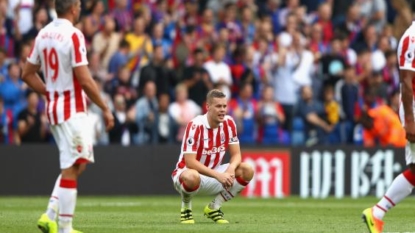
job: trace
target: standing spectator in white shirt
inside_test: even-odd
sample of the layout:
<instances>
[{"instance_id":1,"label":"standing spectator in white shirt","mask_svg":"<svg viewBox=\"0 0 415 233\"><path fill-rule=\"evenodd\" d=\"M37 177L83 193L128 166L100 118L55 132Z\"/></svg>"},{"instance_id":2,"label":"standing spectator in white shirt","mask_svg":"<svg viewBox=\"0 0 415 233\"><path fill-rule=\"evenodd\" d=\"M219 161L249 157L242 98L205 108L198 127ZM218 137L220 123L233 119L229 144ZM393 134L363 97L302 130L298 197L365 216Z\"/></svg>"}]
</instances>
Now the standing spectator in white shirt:
<instances>
[{"instance_id":1,"label":"standing spectator in white shirt","mask_svg":"<svg viewBox=\"0 0 415 233\"><path fill-rule=\"evenodd\" d=\"M224 45L220 44L216 44L213 48L212 52L213 56L213 59L205 63L204 67L208 72L214 85L219 87L224 93L229 99L231 95L230 88L233 82L230 69L228 65L223 60L225 56L226 49Z\"/></svg>"}]
</instances>

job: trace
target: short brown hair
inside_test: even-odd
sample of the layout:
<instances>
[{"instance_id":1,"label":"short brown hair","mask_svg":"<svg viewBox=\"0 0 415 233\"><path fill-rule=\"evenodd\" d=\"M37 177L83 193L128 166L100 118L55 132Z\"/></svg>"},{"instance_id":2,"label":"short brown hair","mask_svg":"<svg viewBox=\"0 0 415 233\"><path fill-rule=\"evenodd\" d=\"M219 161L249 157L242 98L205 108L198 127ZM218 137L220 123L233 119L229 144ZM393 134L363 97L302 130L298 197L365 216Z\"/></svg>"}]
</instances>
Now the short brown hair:
<instances>
[{"instance_id":1,"label":"short brown hair","mask_svg":"<svg viewBox=\"0 0 415 233\"><path fill-rule=\"evenodd\" d=\"M208 92L206 99L207 99L207 103L211 103L213 98L225 98L226 96L223 92L218 89L212 89L212 90Z\"/></svg>"}]
</instances>

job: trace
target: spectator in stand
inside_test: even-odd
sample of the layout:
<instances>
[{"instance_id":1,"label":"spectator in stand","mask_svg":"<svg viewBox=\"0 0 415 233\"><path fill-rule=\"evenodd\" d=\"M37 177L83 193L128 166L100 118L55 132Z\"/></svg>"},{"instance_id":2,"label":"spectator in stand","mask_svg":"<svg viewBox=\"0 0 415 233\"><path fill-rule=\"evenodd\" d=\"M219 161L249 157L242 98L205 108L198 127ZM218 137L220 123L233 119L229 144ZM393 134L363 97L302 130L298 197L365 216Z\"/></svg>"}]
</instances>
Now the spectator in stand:
<instances>
[{"instance_id":1,"label":"spectator in stand","mask_svg":"<svg viewBox=\"0 0 415 233\"><path fill-rule=\"evenodd\" d=\"M178 84L175 89L176 93L175 94L176 100L169 105L168 111L173 120L173 122L177 129L174 137L176 142L180 142L184 135L188 122L198 115L202 113L201 107L200 107L193 101L188 98L187 94L188 90L185 84Z\"/></svg>"},{"instance_id":2,"label":"spectator in stand","mask_svg":"<svg viewBox=\"0 0 415 233\"><path fill-rule=\"evenodd\" d=\"M131 85L131 73L128 67L124 65L119 71L117 76L108 83L108 87L109 92L113 98L113 100L117 94L122 95L124 99L126 109L130 109L136 102L138 98L138 94L136 89Z\"/></svg>"},{"instance_id":3,"label":"spectator in stand","mask_svg":"<svg viewBox=\"0 0 415 233\"><path fill-rule=\"evenodd\" d=\"M27 85L24 84L20 79L20 70L18 64L12 62L8 67L8 76L6 76L6 81L0 84L0 97L2 97L4 102L4 106L6 110L12 110L13 116L17 116L17 115L24 107L25 103L24 98L25 100L25 93L27 89Z\"/></svg>"},{"instance_id":4,"label":"spectator in stand","mask_svg":"<svg viewBox=\"0 0 415 233\"><path fill-rule=\"evenodd\" d=\"M135 115L136 123L138 126L138 135L137 142L139 145L146 144L153 144L157 143L158 138L157 117L158 109L159 109L158 105L158 101L156 97L156 84L152 81L148 81L145 85L143 92L144 96L137 100L135 107Z\"/></svg>"},{"instance_id":5,"label":"spectator in stand","mask_svg":"<svg viewBox=\"0 0 415 233\"><path fill-rule=\"evenodd\" d=\"M193 53L194 65L186 67L183 73L183 83L187 86L189 99L193 100L197 104L201 107L204 106L207 93L214 87L210 79L209 74L203 66L205 59L205 55L203 49L196 49Z\"/></svg>"},{"instance_id":6,"label":"spectator in stand","mask_svg":"<svg viewBox=\"0 0 415 233\"><path fill-rule=\"evenodd\" d=\"M111 16L115 19L117 27L117 31L119 31L123 33L130 31L132 23L133 23L133 17L132 12L128 7L128 0L115 0L115 7L110 13Z\"/></svg>"},{"instance_id":7,"label":"spectator in stand","mask_svg":"<svg viewBox=\"0 0 415 233\"><path fill-rule=\"evenodd\" d=\"M92 6L91 7L91 11L88 16L85 17L83 23L83 33L84 33L87 44L91 44L92 40L96 33L97 33L105 27L105 16L104 18L105 7L102 1L103 0L93 0Z\"/></svg>"},{"instance_id":8,"label":"spectator in stand","mask_svg":"<svg viewBox=\"0 0 415 233\"><path fill-rule=\"evenodd\" d=\"M8 12L10 13L9 17L16 20L17 28L19 32L23 35L25 34L32 28L33 24L33 9L35 4L35 0L8 0L8 5L9 7Z\"/></svg>"},{"instance_id":9,"label":"spectator in stand","mask_svg":"<svg viewBox=\"0 0 415 233\"><path fill-rule=\"evenodd\" d=\"M344 80L343 84L340 89L340 94L341 108L344 114L346 143L353 143L353 130L355 126L355 107L358 101L359 93L359 88L358 83L356 79L356 72L354 66L346 66L344 73Z\"/></svg>"},{"instance_id":10,"label":"spectator in stand","mask_svg":"<svg viewBox=\"0 0 415 233\"><path fill-rule=\"evenodd\" d=\"M201 19L201 24L197 25L197 36L198 40L200 40L203 45L204 49L210 51L211 47L214 43L217 37L218 37L217 32L215 29L214 19L213 12L211 9L207 8L203 11L202 21Z\"/></svg>"},{"instance_id":11,"label":"spectator in stand","mask_svg":"<svg viewBox=\"0 0 415 233\"><path fill-rule=\"evenodd\" d=\"M263 17L267 16L271 18L272 25L272 29L273 33L277 35L278 34L282 31L283 27L279 19L280 19L280 15L281 11L280 6L282 1L280 0L267 0L265 5L265 9L262 10L262 12L265 12L265 15L260 15Z\"/></svg>"},{"instance_id":12,"label":"spectator in stand","mask_svg":"<svg viewBox=\"0 0 415 233\"><path fill-rule=\"evenodd\" d=\"M226 52L226 47L222 44L216 44L212 50L212 60L208 61L204 64L204 68L207 70L214 85L220 87L221 91L223 91L229 100L231 96L231 86L233 82L232 80L231 73L229 66L223 60L225 56Z\"/></svg>"},{"instance_id":13,"label":"spectator in stand","mask_svg":"<svg viewBox=\"0 0 415 233\"><path fill-rule=\"evenodd\" d=\"M131 61L129 61L128 65L131 71L138 71L142 67L148 64L149 60L153 53L153 46L151 42L151 38L145 31L146 24L145 23L145 19L142 17L137 17L134 21L133 28L132 32L126 34L125 39L130 45L130 53L137 54L137 55L133 57Z\"/></svg>"},{"instance_id":14,"label":"spectator in stand","mask_svg":"<svg viewBox=\"0 0 415 233\"><path fill-rule=\"evenodd\" d=\"M2 97L0 95L0 144L14 144L19 140L15 140L18 135L16 131L17 125L14 119L12 110L9 109L9 110L5 108L4 102Z\"/></svg>"},{"instance_id":15,"label":"spectator in stand","mask_svg":"<svg viewBox=\"0 0 415 233\"><path fill-rule=\"evenodd\" d=\"M302 89L302 97L298 105L298 113L305 123L306 128L305 132L306 136L306 145L314 145L319 143L323 144L327 143L327 137L329 133L333 130L333 126L328 123L326 113L323 104L319 101L313 97L312 89L308 86L304 86Z\"/></svg>"},{"instance_id":16,"label":"spectator in stand","mask_svg":"<svg viewBox=\"0 0 415 233\"><path fill-rule=\"evenodd\" d=\"M121 35L115 31L115 20L109 17L105 17L104 22L104 28L95 35L92 40L92 47L93 51L99 55L101 63L100 62L100 67L105 70L108 70L109 63L111 58L117 50L121 40Z\"/></svg>"},{"instance_id":17,"label":"spectator in stand","mask_svg":"<svg viewBox=\"0 0 415 233\"><path fill-rule=\"evenodd\" d=\"M18 115L17 120L17 131L19 140L18 140L17 144L24 143L24 144L31 143L38 143L45 142L47 138L48 131L48 127L46 115L38 110L39 101L39 97L37 93L33 91L28 91L26 95L27 95L27 107L21 111Z\"/></svg>"},{"instance_id":18,"label":"spectator in stand","mask_svg":"<svg viewBox=\"0 0 415 233\"><path fill-rule=\"evenodd\" d=\"M335 30L335 33L345 33L351 42L354 42L361 31L362 29L363 24L361 20L360 13L360 9L358 4L351 4L348 9L345 21L338 26Z\"/></svg>"},{"instance_id":19,"label":"spectator in stand","mask_svg":"<svg viewBox=\"0 0 415 233\"><path fill-rule=\"evenodd\" d=\"M258 112L259 130L258 141L263 144L289 144L289 134L283 130L281 126L285 120L285 116L282 107L279 103L274 100L274 91L272 86L266 86L262 93L262 98L258 105Z\"/></svg>"},{"instance_id":20,"label":"spectator in stand","mask_svg":"<svg viewBox=\"0 0 415 233\"><path fill-rule=\"evenodd\" d=\"M245 45L249 45L253 43L255 35L256 28L255 27L255 21L253 17L253 11L250 7L246 6L242 8L241 12L241 19L239 23L239 26L242 32L242 38L243 42Z\"/></svg>"},{"instance_id":21,"label":"spectator in stand","mask_svg":"<svg viewBox=\"0 0 415 233\"><path fill-rule=\"evenodd\" d=\"M390 50L385 53L386 63L386 64L382 72L384 79L388 86L388 93L389 95L399 88L399 73L397 61L397 56L395 51L391 50Z\"/></svg>"},{"instance_id":22,"label":"spectator in stand","mask_svg":"<svg viewBox=\"0 0 415 233\"><path fill-rule=\"evenodd\" d=\"M367 0L365 1L356 1L360 6L360 11L361 15L366 23L367 24L371 24L373 25L376 32L380 33L382 29L386 22L386 17L387 13L386 2L385 0Z\"/></svg>"},{"instance_id":23,"label":"spectator in stand","mask_svg":"<svg viewBox=\"0 0 415 233\"><path fill-rule=\"evenodd\" d=\"M104 82L105 82L112 79L113 78L111 74L107 73L106 69L105 69L102 67L101 58L100 54L96 52L92 52L87 55L89 64L88 65L89 70L93 77L95 77L99 79Z\"/></svg>"},{"instance_id":24,"label":"spectator in stand","mask_svg":"<svg viewBox=\"0 0 415 233\"><path fill-rule=\"evenodd\" d=\"M6 62L6 55L7 57L6 50L4 48L0 47L0 85L4 80L5 82L6 77L8 74L8 64Z\"/></svg>"},{"instance_id":25,"label":"spectator in stand","mask_svg":"<svg viewBox=\"0 0 415 233\"><path fill-rule=\"evenodd\" d=\"M257 129L256 125L257 115L257 103L252 97L253 92L253 88L251 84L247 83L242 83L240 89L239 96L233 99L229 103L229 113L234 119L237 125L238 137L241 143L248 144L252 144L256 143L257 135Z\"/></svg>"},{"instance_id":26,"label":"spectator in stand","mask_svg":"<svg viewBox=\"0 0 415 233\"><path fill-rule=\"evenodd\" d=\"M48 14L46 8L41 7L34 11L35 18L34 19L34 23L32 27L28 32L23 35L23 41L26 41L34 39L37 35L40 30L49 22Z\"/></svg>"},{"instance_id":27,"label":"spectator in stand","mask_svg":"<svg viewBox=\"0 0 415 233\"><path fill-rule=\"evenodd\" d=\"M373 52L377 49L377 45L378 35L376 31L376 29L374 25L368 24L360 33L352 45L352 48L357 51L364 49L368 49L368 50Z\"/></svg>"},{"instance_id":28,"label":"spectator in stand","mask_svg":"<svg viewBox=\"0 0 415 233\"><path fill-rule=\"evenodd\" d=\"M377 98L383 100L381 101L385 103L387 102L388 94L388 88L386 83L385 83L381 72L373 72L371 78L368 79L368 88L374 90Z\"/></svg>"},{"instance_id":29,"label":"spectator in stand","mask_svg":"<svg viewBox=\"0 0 415 233\"><path fill-rule=\"evenodd\" d=\"M327 142L331 144L338 144L344 141L342 137L342 135L339 122L340 122L340 107L334 97L334 88L331 86L327 86L324 90L324 107L327 121L329 125L333 128L332 132L328 135Z\"/></svg>"},{"instance_id":30,"label":"spectator in stand","mask_svg":"<svg viewBox=\"0 0 415 233\"><path fill-rule=\"evenodd\" d=\"M162 47L164 56L163 58L166 59L166 58L171 56L171 48L172 44L170 40L164 38L164 27L163 23L158 23L153 26L152 39L153 47L160 46Z\"/></svg>"},{"instance_id":31,"label":"spectator in stand","mask_svg":"<svg viewBox=\"0 0 415 233\"><path fill-rule=\"evenodd\" d=\"M157 119L158 125L158 142L162 144L169 143L173 142L174 140L173 120L169 113L169 109L170 99L169 95L165 94L162 94L159 98L158 121Z\"/></svg>"},{"instance_id":32,"label":"spectator in stand","mask_svg":"<svg viewBox=\"0 0 415 233\"><path fill-rule=\"evenodd\" d=\"M223 13L222 18L218 24L216 25L220 32L222 28L226 28L229 33L229 42L234 43L241 42L242 40L242 29L236 20L236 6L233 2L229 2L225 4Z\"/></svg>"},{"instance_id":33,"label":"spectator in stand","mask_svg":"<svg viewBox=\"0 0 415 233\"><path fill-rule=\"evenodd\" d=\"M114 97L114 127L109 132L109 139L111 143L116 144L120 144L124 146L128 146L133 144L133 136L137 131L137 126L133 118L132 120L127 112L126 103L124 97L120 94L116 94Z\"/></svg>"},{"instance_id":34,"label":"spectator in stand","mask_svg":"<svg viewBox=\"0 0 415 233\"><path fill-rule=\"evenodd\" d=\"M280 25L284 26L283 27L288 25L288 19L287 15L294 13L295 9L299 7L300 5L300 1L298 0L288 0L286 1L286 5L283 9L282 7L279 14L279 19Z\"/></svg>"},{"instance_id":35,"label":"spectator in stand","mask_svg":"<svg viewBox=\"0 0 415 233\"><path fill-rule=\"evenodd\" d=\"M331 21L332 13L332 9L330 4L328 3L323 3L318 7L318 11L317 24L321 25L322 33L322 38L324 43L329 43L332 39L334 35L333 25Z\"/></svg>"},{"instance_id":36,"label":"spectator in stand","mask_svg":"<svg viewBox=\"0 0 415 233\"><path fill-rule=\"evenodd\" d=\"M15 57L15 49L17 45L16 44L20 38L21 36L19 29L19 27L15 27L15 26L18 22L18 18L16 17L14 18L7 15L7 1L5 0L1 0L0 3L0 48L3 49L7 57Z\"/></svg>"},{"instance_id":37,"label":"spectator in stand","mask_svg":"<svg viewBox=\"0 0 415 233\"><path fill-rule=\"evenodd\" d=\"M321 24L315 23L312 25L309 46L310 51L314 54L314 61L317 62L321 59L321 57L329 51L329 47L330 43L326 42L323 41L323 32Z\"/></svg>"},{"instance_id":38,"label":"spectator in stand","mask_svg":"<svg viewBox=\"0 0 415 233\"><path fill-rule=\"evenodd\" d=\"M154 55L152 59L149 64L142 68L140 75L140 80L138 88L138 93L143 94L143 88L145 88L147 82L151 81L156 84L158 98L162 94L167 94L171 95L173 89L177 82L176 74L172 70L167 67L164 58L163 50L162 46L154 46Z\"/></svg>"},{"instance_id":39,"label":"spectator in stand","mask_svg":"<svg viewBox=\"0 0 415 233\"><path fill-rule=\"evenodd\" d=\"M242 83L250 83L253 88L253 95L255 99L257 99L259 90L259 81L256 77L251 69L245 61L247 54L246 47L238 46L233 55L233 63L230 65L231 73L233 80L232 93L232 97L236 97L239 92L239 88ZM273 60L276 61L276 58ZM256 65L259 66L259 64Z\"/></svg>"},{"instance_id":40,"label":"spectator in stand","mask_svg":"<svg viewBox=\"0 0 415 233\"><path fill-rule=\"evenodd\" d=\"M346 65L346 61L342 53L342 45L340 37L336 37L332 39L331 44L331 49L330 53L325 54L321 59L322 72L324 81L323 84L325 86L329 85L334 86L341 78L344 68Z\"/></svg>"},{"instance_id":41,"label":"spectator in stand","mask_svg":"<svg viewBox=\"0 0 415 233\"><path fill-rule=\"evenodd\" d=\"M114 76L118 72L121 67L125 66L128 62L130 57L130 52L129 54L130 48L130 44L125 40L121 40L119 44L118 49L112 56L109 61L108 68L108 72L110 76Z\"/></svg>"},{"instance_id":42,"label":"spectator in stand","mask_svg":"<svg viewBox=\"0 0 415 233\"><path fill-rule=\"evenodd\" d=\"M406 144L405 131L401 124L400 120L398 116L389 106L385 105L381 105L367 111L363 113L362 117L360 119L360 123L364 126L363 134L363 138L364 146L369 146L371 147L379 145L382 146L387 146L404 147Z\"/></svg>"}]
</instances>

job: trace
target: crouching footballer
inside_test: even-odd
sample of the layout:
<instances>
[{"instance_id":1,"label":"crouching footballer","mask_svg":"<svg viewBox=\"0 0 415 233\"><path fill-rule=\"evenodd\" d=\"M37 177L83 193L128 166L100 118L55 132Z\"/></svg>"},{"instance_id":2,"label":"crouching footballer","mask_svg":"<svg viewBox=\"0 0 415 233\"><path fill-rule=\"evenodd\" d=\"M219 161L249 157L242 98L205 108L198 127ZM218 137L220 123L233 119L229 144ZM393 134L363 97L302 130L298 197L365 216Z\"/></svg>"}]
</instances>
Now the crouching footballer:
<instances>
[{"instance_id":1,"label":"crouching footballer","mask_svg":"<svg viewBox=\"0 0 415 233\"><path fill-rule=\"evenodd\" d=\"M235 123L231 116L226 115L227 105L227 100L224 93L214 88L207 95L207 113L196 117L188 123L183 139L182 144L180 157L172 176L175 189L180 193L182 202L181 213L181 223L195 223L193 218L191 201L196 194L217 196L208 204L204 207L204 214L216 223L229 223L224 217L221 207L223 203L230 200L243 190L252 178L254 174L252 167L246 163L241 163L241 153ZM223 157L229 147L230 161L226 164L222 164Z\"/></svg>"}]
</instances>

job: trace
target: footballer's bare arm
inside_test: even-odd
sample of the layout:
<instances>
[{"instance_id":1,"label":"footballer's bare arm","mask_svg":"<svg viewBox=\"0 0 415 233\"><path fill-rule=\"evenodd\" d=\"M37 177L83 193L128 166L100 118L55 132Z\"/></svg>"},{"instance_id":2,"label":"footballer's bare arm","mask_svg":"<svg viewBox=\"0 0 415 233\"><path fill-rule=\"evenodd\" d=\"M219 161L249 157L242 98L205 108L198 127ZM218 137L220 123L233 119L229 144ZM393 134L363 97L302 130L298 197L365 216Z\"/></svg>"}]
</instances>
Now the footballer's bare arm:
<instances>
[{"instance_id":1,"label":"footballer's bare arm","mask_svg":"<svg viewBox=\"0 0 415 233\"><path fill-rule=\"evenodd\" d=\"M44 95L46 95L46 86L37 73L40 67L40 65L36 65L31 63L27 61L24 66L22 74L22 80L31 88L38 93Z\"/></svg>"},{"instance_id":2,"label":"footballer's bare arm","mask_svg":"<svg viewBox=\"0 0 415 233\"><path fill-rule=\"evenodd\" d=\"M415 72L408 70L401 69L400 71L401 89L402 97L401 97L403 105L404 111L404 119L405 123L406 139L411 142L415 144L415 126L413 108L413 99L414 97L412 83Z\"/></svg>"},{"instance_id":3,"label":"footballer's bare arm","mask_svg":"<svg viewBox=\"0 0 415 233\"><path fill-rule=\"evenodd\" d=\"M235 173L236 168L240 165L242 160L241 155L240 144L238 143L234 144L229 144L229 148L230 158L229 166L226 172L228 172L234 175Z\"/></svg>"},{"instance_id":4,"label":"footballer's bare arm","mask_svg":"<svg viewBox=\"0 0 415 233\"><path fill-rule=\"evenodd\" d=\"M114 119L113 115L111 111L107 105L101 97L99 89L92 77L87 66L85 65L81 65L83 66L74 67L73 70L82 88L90 99L91 99L93 103L100 107L103 112L104 122L105 120L106 130L108 131L112 129L114 125Z\"/></svg>"}]
</instances>

